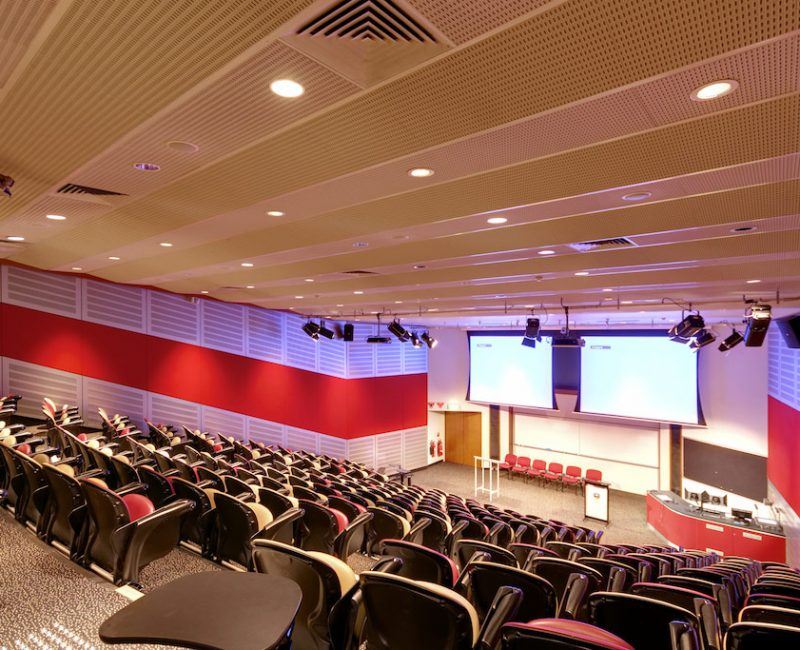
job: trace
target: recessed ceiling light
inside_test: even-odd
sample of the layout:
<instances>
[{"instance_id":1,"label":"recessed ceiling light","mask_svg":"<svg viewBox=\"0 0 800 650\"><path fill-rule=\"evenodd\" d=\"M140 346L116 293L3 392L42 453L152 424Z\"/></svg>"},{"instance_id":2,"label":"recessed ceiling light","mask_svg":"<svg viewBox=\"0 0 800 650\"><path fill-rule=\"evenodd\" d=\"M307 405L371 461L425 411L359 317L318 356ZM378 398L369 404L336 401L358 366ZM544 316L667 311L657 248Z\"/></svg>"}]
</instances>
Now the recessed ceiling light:
<instances>
[{"instance_id":1,"label":"recessed ceiling light","mask_svg":"<svg viewBox=\"0 0 800 650\"><path fill-rule=\"evenodd\" d=\"M201 293L202 294L207 294L210 292L206 290L202 290Z\"/></svg>"},{"instance_id":2,"label":"recessed ceiling light","mask_svg":"<svg viewBox=\"0 0 800 650\"><path fill-rule=\"evenodd\" d=\"M247 268L251 268L255 265L251 262L243 262L242 261L241 266Z\"/></svg>"},{"instance_id":3,"label":"recessed ceiling light","mask_svg":"<svg viewBox=\"0 0 800 650\"><path fill-rule=\"evenodd\" d=\"M402 304L403 301L399 300L397 300L393 302L395 302L395 304Z\"/></svg>"},{"instance_id":4,"label":"recessed ceiling light","mask_svg":"<svg viewBox=\"0 0 800 650\"><path fill-rule=\"evenodd\" d=\"M504 217L492 217L488 219L487 218L487 223L493 225L498 225L507 223L508 219Z\"/></svg>"},{"instance_id":5,"label":"recessed ceiling light","mask_svg":"<svg viewBox=\"0 0 800 650\"><path fill-rule=\"evenodd\" d=\"M691 98L696 101L706 101L716 99L724 96L732 92L737 89L739 85L737 81L733 80L719 80L695 89L691 94Z\"/></svg>"},{"instance_id":6,"label":"recessed ceiling light","mask_svg":"<svg viewBox=\"0 0 800 650\"><path fill-rule=\"evenodd\" d=\"M429 168L413 168L408 171L408 175L415 178L423 178L432 176L435 172Z\"/></svg>"},{"instance_id":7,"label":"recessed ceiling light","mask_svg":"<svg viewBox=\"0 0 800 650\"><path fill-rule=\"evenodd\" d=\"M738 233L742 233L751 232L756 230L756 226L739 226L741 227L736 227L731 229L731 232Z\"/></svg>"},{"instance_id":8,"label":"recessed ceiling light","mask_svg":"<svg viewBox=\"0 0 800 650\"><path fill-rule=\"evenodd\" d=\"M419 270L426 268L425 265L421 264L417 264L413 266L414 269Z\"/></svg>"},{"instance_id":9,"label":"recessed ceiling light","mask_svg":"<svg viewBox=\"0 0 800 650\"><path fill-rule=\"evenodd\" d=\"M604 292L611 292L615 290L611 288L610 288L605 288L601 290Z\"/></svg>"},{"instance_id":10,"label":"recessed ceiling light","mask_svg":"<svg viewBox=\"0 0 800 650\"><path fill-rule=\"evenodd\" d=\"M279 79L274 81L269 85L272 92L281 97L288 98L295 98L301 96L304 92L304 87L297 82L289 79Z\"/></svg>"},{"instance_id":11,"label":"recessed ceiling light","mask_svg":"<svg viewBox=\"0 0 800 650\"><path fill-rule=\"evenodd\" d=\"M267 212L268 217L269 216L276 217L281 217L285 215L286 214L282 211L276 210L271 210Z\"/></svg>"},{"instance_id":12,"label":"recessed ceiling light","mask_svg":"<svg viewBox=\"0 0 800 650\"><path fill-rule=\"evenodd\" d=\"M355 248L364 248L369 246L369 242L357 241L359 242L355 242L351 245Z\"/></svg>"},{"instance_id":13,"label":"recessed ceiling light","mask_svg":"<svg viewBox=\"0 0 800 650\"><path fill-rule=\"evenodd\" d=\"M604 300L607 301L612 301L615 299L612 297L605 297Z\"/></svg>"},{"instance_id":14,"label":"recessed ceiling light","mask_svg":"<svg viewBox=\"0 0 800 650\"><path fill-rule=\"evenodd\" d=\"M580 271L573 274L576 276L588 276L590 272L586 271Z\"/></svg>"},{"instance_id":15,"label":"recessed ceiling light","mask_svg":"<svg viewBox=\"0 0 800 650\"><path fill-rule=\"evenodd\" d=\"M626 201L634 202L646 200L652 196L652 192L642 191L640 192L635 192L624 195L622 199Z\"/></svg>"},{"instance_id":16,"label":"recessed ceiling light","mask_svg":"<svg viewBox=\"0 0 800 650\"><path fill-rule=\"evenodd\" d=\"M299 300L300 299L304 299L304 296L300 295L296 295L295 297L294 295L294 298Z\"/></svg>"},{"instance_id":17,"label":"recessed ceiling light","mask_svg":"<svg viewBox=\"0 0 800 650\"><path fill-rule=\"evenodd\" d=\"M360 290L357 290L352 292L354 293L352 294L357 295L362 295L364 292Z\"/></svg>"},{"instance_id":18,"label":"recessed ceiling light","mask_svg":"<svg viewBox=\"0 0 800 650\"><path fill-rule=\"evenodd\" d=\"M173 244L169 242L161 242L159 245L162 247L168 248L173 247Z\"/></svg>"},{"instance_id":19,"label":"recessed ceiling light","mask_svg":"<svg viewBox=\"0 0 800 650\"><path fill-rule=\"evenodd\" d=\"M141 171L151 172L155 172L160 170L160 165L153 163L140 162L133 165L134 168Z\"/></svg>"},{"instance_id":20,"label":"recessed ceiling light","mask_svg":"<svg viewBox=\"0 0 800 650\"><path fill-rule=\"evenodd\" d=\"M634 301L632 300L624 300L626 301L621 301L621 304L627 304L625 305L632 304L633 304Z\"/></svg>"},{"instance_id":21,"label":"recessed ceiling light","mask_svg":"<svg viewBox=\"0 0 800 650\"><path fill-rule=\"evenodd\" d=\"M73 271L81 271L83 270L82 267L76 267L78 266L70 268Z\"/></svg>"},{"instance_id":22,"label":"recessed ceiling light","mask_svg":"<svg viewBox=\"0 0 800 650\"><path fill-rule=\"evenodd\" d=\"M537 254L546 256L549 255L554 255L555 253L555 251L551 250L542 250L537 252L539 253Z\"/></svg>"},{"instance_id":23,"label":"recessed ceiling light","mask_svg":"<svg viewBox=\"0 0 800 650\"><path fill-rule=\"evenodd\" d=\"M15 236L11 235L13 236L8 236L7 235L6 240L10 242L20 242L25 241L25 237L21 236Z\"/></svg>"},{"instance_id":24,"label":"recessed ceiling light","mask_svg":"<svg viewBox=\"0 0 800 650\"><path fill-rule=\"evenodd\" d=\"M339 307L343 307L345 305L341 304L338 304L335 306Z\"/></svg>"},{"instance_id":25,"label":"recessed ceiling light","mask_svg":"<svg viewBox=\"0 0 800 650\"><path fill-rule=\"evenodd\" d=\"M247 285L246 288L249 289L253 289L256 287L253 285Z\"/></svg>"},{"instance_id":26,"label":"recessed ceiling light","mask_svg":"<svg viewBox=\"0 0 800 650\"><path fill-rule=\"evenodd\" d=\"M761 280L759 279L753 279L745 281L748 284L756 284L761 282Z\"/></svg>"},{"instance_id":27,"label":"recessed ceiling light","mask_svg":"<svg viewBox=\"0 0 800 650\"><path fill-rule=\"evenodd\" d=\"M120 257L116 256L109 256L107 259L111 261L119 261L120 259Z\"/></svg>"},{"instance_id":28,"label":"recessed ceiling light","mask_svg":"<svg viewBox=\"0 0 800 650\"><path fill-rule=\"evenodd\" d=\"M54 214L47 214L46 217L47 219L55 221L62 221L66 220L66 217L62 215Z\"/></svg>"},{"instance_id":29,"label":"recessed ceiling light","mask_svg":"<svg viewBox=\"0 0 800 650\"><path fill-rule=\"evenodd\" d=\"M167 146L174 150L179 152L188 154L197 152L200 147L193 143L186 141L175 140L167 142Z\"/></svg>"},{"instance_id":30,"label":"recessed ceiling light","mask_svg":"<svg viewBox=\"0 0 800 650\"><path fill-rule=\"evenodd\" d=\"M438 308L428 308L427 311L429 312L433 312L438 311Z\"/></svg>"},{"instance_id":31,"label":"recessed ceiling light","mask_svg":"<svg viewBox=\"0 0 800 650\"><path fill-rule=\"evenodd\" d=\"M307 278L303 281L310 283L313 283L314 281L314 279L312 278Z\"/></svg>"}]
</instances>

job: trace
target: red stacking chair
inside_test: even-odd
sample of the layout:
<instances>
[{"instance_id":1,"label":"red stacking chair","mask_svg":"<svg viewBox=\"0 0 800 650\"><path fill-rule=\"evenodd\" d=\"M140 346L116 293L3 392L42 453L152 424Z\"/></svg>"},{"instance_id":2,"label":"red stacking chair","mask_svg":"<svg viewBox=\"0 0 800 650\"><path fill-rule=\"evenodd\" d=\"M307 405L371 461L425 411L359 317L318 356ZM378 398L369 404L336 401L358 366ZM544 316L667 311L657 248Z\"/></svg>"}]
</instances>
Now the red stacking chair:
<instances>
[{"instance_id":1,"label":"red stacking chair","mask_svg":"<svg viewBox=\"0 0 800 650\"><path fill-rule=\"evenodd\" d=\"M546 471L547 467L546 461L539 459L535 459L533 462L532 467L528 470L527 475L532 478L541 479Z\"/></svg>"},{"instance_id":2,"label":"red stacking chair","mask_svg":"<svg viewBox=\"0 0 800 650\"><path fill-rule=\"evenodd\" d=\"M527 476L527 473L531 465L531 461L530 457L520 456L517 460L517 465L511 469L511 473L522 475L523 477Z\"/></svg>"},{"instance_id":3,"label":"red stacking chair","mask_svg":"<svg viewBox=\"0 0 800 650\"><path fill-rule=\"evenodd\" d=\"M562 482L563 470L563 464L555 462L550 462L547 471L543 475L544 480L552 482Z\"/></svg>"},{"instance_id":4,"label":"red stacking chair","mask_svg":"<svg viewBox=\"0 0 800 650\"><path fill-rule=\"evenodd\" d=\"M565 474L561 477L562 484L567 485L572 485L576 486L580 489L583 485L582 471L580 467L576 466L567 466Z\"/></svg>"},{"instance_id":5,"label":"red stacking chair","mask_svg":"<svg viewBox=\"0 0 800 650\"><path fill-rule=\"evenodd\" d=\"M585 477L586 481L595 481L599 482L602 481L602 471L594 469L587 469Z\"/></svg>"},{"instance_id":6,"label":"red stacking chair","mask_svg":"<svg viewBox=\"0 0 800 650\"><path fill-rule=\"evenodd\" d=\"M517 456L511 453L505 454L504 462L500 463L499 468L501 470L505 470L510 477L511 474L511 470L516 466L517 462Z\"/></svg>"}]
</instances>

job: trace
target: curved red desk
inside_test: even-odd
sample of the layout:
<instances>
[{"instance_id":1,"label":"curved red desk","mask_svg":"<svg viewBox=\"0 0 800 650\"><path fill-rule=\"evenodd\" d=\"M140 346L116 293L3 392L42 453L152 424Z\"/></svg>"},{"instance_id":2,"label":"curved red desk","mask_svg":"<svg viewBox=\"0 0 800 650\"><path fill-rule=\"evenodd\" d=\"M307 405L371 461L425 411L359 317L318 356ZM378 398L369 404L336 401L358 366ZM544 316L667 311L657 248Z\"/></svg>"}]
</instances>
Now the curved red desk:
<instances>
[{"instance_id":1,"label":"curved red desk","mask_svg":"<svg viewBox=\"0 0 800 650\"><path fill-rule=\"evenodd\" d=\"M672 544L686 548L715 551L725 555L732 555L748 557L762 561L786 562L786 537L781 534L765 532L755 527L749 527L711 518L686 509L683 500L672 492L660 492L652 491L647 493L647 522L651 526ZM657 495L671 497L672 501L663 501Z\"/></svg>"}]
</instances>

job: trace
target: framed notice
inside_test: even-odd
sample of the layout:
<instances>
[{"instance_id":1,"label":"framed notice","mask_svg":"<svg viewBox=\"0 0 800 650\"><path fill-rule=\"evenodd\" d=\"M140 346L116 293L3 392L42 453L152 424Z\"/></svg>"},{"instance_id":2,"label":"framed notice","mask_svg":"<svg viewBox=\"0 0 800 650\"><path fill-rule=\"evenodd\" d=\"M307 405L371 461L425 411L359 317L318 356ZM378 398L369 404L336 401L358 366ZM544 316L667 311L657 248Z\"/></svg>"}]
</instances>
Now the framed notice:
<instances>
[{"instance_id":1,"label":"framed notice","mask_svg":"<svg viewBox=\"0 0 800 650\"><path fill-rule=\"evenodd\" d=\"M609 487L607 483L586 481L585 485L584 494L585 518L593 519L609 523Z\"/></svg>"}]
</instances>

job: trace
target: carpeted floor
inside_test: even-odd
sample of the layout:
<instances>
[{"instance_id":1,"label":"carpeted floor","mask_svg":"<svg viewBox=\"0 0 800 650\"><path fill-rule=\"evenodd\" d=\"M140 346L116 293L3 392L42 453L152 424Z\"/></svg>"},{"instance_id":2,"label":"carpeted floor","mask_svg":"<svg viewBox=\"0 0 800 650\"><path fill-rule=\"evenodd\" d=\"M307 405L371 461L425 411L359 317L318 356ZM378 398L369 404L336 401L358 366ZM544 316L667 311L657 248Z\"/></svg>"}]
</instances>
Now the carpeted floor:
<instances>
[{"instance_id":1,"label":"carpeted floor","mask_svg":"<svg viewBox=\"0 0 800 650\"><path fill-rule=\"evenodd\" d=\"M39 541L33 533L19 525L8 512L0 509L0 650L32 648L109 648L99 641L97 631L101 622L129 602L115 591L114 586L71 562L58 552ZM583 499L575 493L502 479L501 496L493 502L523 512L575 523L583 522ZM645 502L643 497L614 492L611 497L611 525L606 528L604 540L609 542L658 543L661 539L645 525ZM140 575L145 593L186 573L221 569L216 565L184 550L177 549L166 557L151 564ZM414 473L413 482L424 487L437 488L467 497L472 493L473 477L471 468L452 464L439 464ZM357 572L368 569L374 563L371 559L355 555L347 560ZM152 646L128 646L118 648L147 648ZM599 522L586 522L591 527L597 527Z\"/></svg>"}]
</instances>

